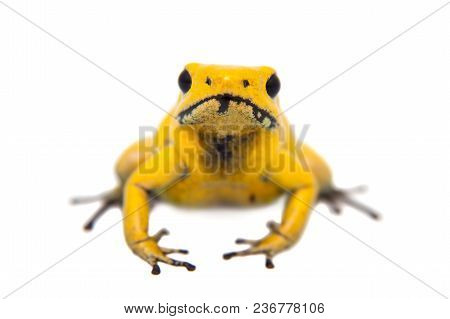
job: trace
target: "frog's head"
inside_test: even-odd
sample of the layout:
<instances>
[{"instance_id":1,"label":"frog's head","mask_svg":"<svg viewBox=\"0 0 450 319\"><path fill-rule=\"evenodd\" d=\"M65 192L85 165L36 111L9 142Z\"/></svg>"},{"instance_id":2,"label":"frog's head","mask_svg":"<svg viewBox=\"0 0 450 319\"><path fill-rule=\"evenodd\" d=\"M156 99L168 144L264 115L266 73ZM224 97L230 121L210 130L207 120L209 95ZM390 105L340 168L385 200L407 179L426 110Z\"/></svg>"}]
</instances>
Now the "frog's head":
<instances>
[{"instance_id":1,"label":"frog's head","mask_svg":"<svg viewBox=\"0 0 450 319\"><path fill-rule=\"evenodd\" d=\"M208 65L193 63L187 65L180 75L178 81L181 91L176 110L177 121L182 125L189 125L193 127L213 132L219 135L229 135L236 131L240 133L261 129L268 130L274 129L278 125L277 117L280 113L277 95L280 88L280 82L273 68L267 67L247 67Z\"/></svg>"}]
</instances>

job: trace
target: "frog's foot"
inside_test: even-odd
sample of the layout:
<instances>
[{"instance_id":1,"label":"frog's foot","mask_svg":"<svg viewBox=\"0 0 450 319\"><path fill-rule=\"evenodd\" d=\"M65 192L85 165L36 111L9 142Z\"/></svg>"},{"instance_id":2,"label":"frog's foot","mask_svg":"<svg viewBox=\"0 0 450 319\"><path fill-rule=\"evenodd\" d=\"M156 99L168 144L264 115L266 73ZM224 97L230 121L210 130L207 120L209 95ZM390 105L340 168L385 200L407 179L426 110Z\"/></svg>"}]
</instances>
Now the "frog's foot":
<instances>
[{"instance_id":1,"label":"frog's foot","mask_svg":"<svg viewBox=\"0 0 450 319\"><path fill-rule=\"evenodd\" d=\"M358 186L351 189L346 189L332 188L328 190L321 192L318 200L324 203L329 207L330 211L336 214L340 214L342 210L343 205L345 204L354 208L364 213L370 217L376 220L381 218L378 212L371 208L353 199L351 195L355 193L359 193L363 192L367 190L367 186Z\"/></svg>"},{"instance_id":2,"label":"frog's foot","mask_svg":"<svg viewBox=\"0 0 450 319\"><path fill-rule=\"evenodd\" d=\"M92 230L97 220L109 209L115 207L120 207L122 202L121 197L121 191L120 186L112 190L95 196L77 197L71 199L71 203L75 205L76 204L85 204L92 203L97 201L101 201L101 205L88 220L84 225L84 230L88 231Z\"/></svg>"},{"instance_id":3,"label":"frog's foot","mask_svg":"<svg viewBox=\"0 0 450 319\"><path fill-rule=\"evenodd\" d=\"M169 254L175 253L184 254L188 254L188 251L184 249L177 249L160 247L158 243L162 237L169 234L168 230L162 229L153 236L150 236L140 240L138 240L130 244L130 247L134 253L144 260L152 266L152 275L158 275L161 271L158 262L165 263L169 265L181 267L185 267L189 271L193 271L197 268L194 265L184 261L181 261L168 257Z\"/></svg>"},{"instance_id":4,"label":"frog's foot","mask_svg":"<svg viewBox=\"0 0 450 319\"><path fill-rule=\"evenodd\" d=\"M250 245L250 248L243 250L224 254L223 257L226 260L239 256L246 256L260 254L265 255L266 258L265 263L266 268L270 269L274 268L273 260L272 260L274 256L282 251L287 249L294 244L294 240L287 235L282 233L279 229L279 224L271 221L267 223L270 233L263 238L259 240L251 240L239 238L234 242L237 244L246 244Z\"/></svg>"}]
</instances>

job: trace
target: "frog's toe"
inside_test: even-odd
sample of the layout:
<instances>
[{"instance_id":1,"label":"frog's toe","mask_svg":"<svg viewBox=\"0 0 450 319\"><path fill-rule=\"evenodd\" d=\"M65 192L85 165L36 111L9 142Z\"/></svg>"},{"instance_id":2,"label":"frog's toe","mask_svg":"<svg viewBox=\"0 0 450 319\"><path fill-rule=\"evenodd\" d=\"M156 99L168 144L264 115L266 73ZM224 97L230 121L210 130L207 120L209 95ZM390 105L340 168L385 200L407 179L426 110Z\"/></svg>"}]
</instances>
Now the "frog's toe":
<instances>
[{"instance_id":1,"label":"frog's toe","mask_svg":"<svg viewBox=\"0 0 450 319\"><path fill-rule=\"evenodd\" d=\"M223 259L228 260L234 257L243 256L247 256L259 254L264 252L255 249L255 247L250 247L252 248L244 249L246 250L236 251L230 252L223 254Z\"/></svg>"},{"instance_id":2,"label":"frog's toe","mask_svg":"<svg viewBox=\"0 0 450 319\"><path fill-rule=\"evenodd\" d=\"M235 241L236 244L244 244L255 245L259 243L261 241L259 240L251 240L249 239L237 238Z\"/></svg>"},{"instance_id":3,"label":"frog's toe","mask_svg":"<svg viewBox=\"0 0 450 319\"><path fill-rule=\"evenodd\" d=\"M112 201L117 202L121 200L122 193L122 189L118 186L110 190L96 195L88 196L82 196L74 197L70 199L70 203L74 205L81 204L87 204L99 201L105 202L108 201Z\"/></svg>"},{"instance_id":4,"label":"frog's toe","mask_svg":"<svg viewBox=\"0 0 450 319\"><path fill-rule=\"evenodd\" d=\"M188 254L188 250L184 249L180 249L161 247L158 244L161 238L169 234L169 230L162 228L152 236L145 238L134 243L146 247L148 247L148 250L141 250L137 249L137 254L142 258L148 262L152 268L151 274L158 275L162 272L157 262L167 263L166 264L179 267L185 267L189 271L194 271L196 268L196 266L188 262L178 260L168 257L168 255L176 253L181 254Z\"/></svg>"},{"instance_id":5,"label":"frog's toe","mask_svg":"<svg viewBox=\"0 0 450 319\"><path fill-rule=\"evenodd\" d=\"M160 262L165 263L172 266L181 267L185 267L189 271L194 271L196 268L196 266L190 263L185 261L181 261L168 257L167 255L172 253L176 253L187 254L189 251L182 249L176 249L164 248L160 247L160 253L150 254L146 259L147 263L153 267L151 273L154 275L158 275L162 272L158 264Z\"/></svg>"},{"instance_id":6,"label":"frog's toe","mask_svg":"<svg viewBox=\"0 0 450 319\"><path fill-rule=\"evenodd\" d=\"M154 275L159 275L161 271L159 266L158 264L154 264L151 272Z\"/></svg>"},{"instance_id":7,"label":"frog's toe","mask_svg":"<svg viewBox=\"0 0 450 319\"><path fill-rule=\"evenodd\" d=\"M260 254L265 255L266 259L265 264L266 268L271 269L275 267L272 260L275 255L288 248L292 245L293 241L291 238L282 232L281 232L279 224L273 221L268 221L267 226L271 232L267 236L259 240L252 240L240 238L236 239L235 244L246 244L251 246L243 250L226 253L222 256L226 260L230 259L234 257L255 255Z\"/></svg>"},{"instance_id":8,"label":"frog's toe","mask_svg":"<svg viewBox=\"0 0 450 319\"><path fill-rule=\"evenodd\" d=\"M322 199L323 202L328 208L331 212L337 215L340 215L342 211L342 204L335 200L330 198L331 199Z\"/></svg>"},{"instance_id":9,"label":"frog's toe","mask_svg":"<svg viewBox=\"0 0 450 319\"><path fill-rule=\"evenodd\" d=\"M103 216L109 209L119 205L119 202L118 202L111 200L106 200L108 201L104 201L101 205L92 215L84 225L83 228L85 231L89 231L93 229L95 224L101 216Z\"/></svg>"},{"instance_id":10,"label":"frog's toe","mask_svg":"<svg viewBox=\"0 0 450 319\"><path fill-rule=\"evenodd\" d=\"M273 256L273 255L270 251L266 250L262 250L260 249L256 246L252 247L244 250L231 252L223 254L223 259L228 260L234 257L243 256L248 256L252 255L261 254L265 255L266 258L265 263L266 268L270 269L274 268L274 265L272 260Z\"/></svg>"},{"instance_id":11,"label":"frog's toe","mask_svg":"<svg viewBox=\"0 0 450 319\"><path fill-rule=\"evenodd\" d=\"M89 231L93 229L95 224L100 217L104 215L105 212L114 207L120 207L121 203L121 191L119 187L99 195L82 197L76 197L71 199L71 203L75 205L82 204L86 204L91 203L97 201L101 201L101 205L93 214L84 225L83 227L85 231Z\"/></svg>"},{"instance_id":12,"label":"frog's toe","mask_svg":"<svg viewBox=\"0 0 450 319\"><path fill-rule=\"evenodd\" d=\"M167 255L168 254L176 253L183 254L187 254L189 253L188 250L184 249L180 249L166 248L162 247L159 249L161 249L163 253Z\"/></svg>"},{"instance_id":13,"label":"frog's toe","mask_svg":"<svg viewBox=\"0 0 450 319\"><path fill-rule=\"evenodd\" d=\"M265 264L266 268L270 269L274 268L274 265L272 259L275 253L271 249L263 248L261 245L262 240L252 240L239 238L234 242L237 244L246 244L251 246L246 249L240 251L236 251L230 252L223 254L223 259L228 260L234 257L240 257L260 254L265 255L266 259Z\"/></svg>"},{"instance_id":14,"label":"frog's toe","mask_svg":"<svg viewBox=\"0 0 450 319\"><path fill-rule=\"evenodd\" d=\"M196 266L188 262L184 261L181 261L168 257L165 253L164 256L156 257L156 261L154 265L153 264L152 274L156 275L160 273L160 271L159 267L156 262L162 262L172 266L180 267L184 267L189 271L194 271L196 268Z\"/></svg>"},{"instance_id":15,"label":"frog's toe","mask_svg":"<svg viewBox=\"0 0 450 319\"><path fill-rule=\"evenodd\" d=\"M165 228L163 228L161 229L151 237L157 244L158 244L162 237L166 236L170 234L168 230ZM188 250L184 249L177 249L160 247L160 249L163 253L167 255L168 254L177 253L184 254L188 254Z\"/></svg>"},{"instance_id":16,"label":"frog's toe","mask_svg":"<svg viewBox=\"0 0 450 319\"><path fill-rule=\"evenodd\" d=\"M156 241L154 242L158 242L162 239L161 238L170 234L169 230L165 229L167 228L163 228L161 229L151 237Z\"/></svg>"},{"instance_id":17,"label":"frog's toe","mask_svg":"<svg viewBox=\"0 0 450 319\"><path fill-rule=\"evenodd\" d=\"M359 186L349 189L331 188L319 194L319 201L324 203L329 207L330 211L336 214L340 214L342 210L343 205L347 205L352 207L364 213L373 219L377 220L381 218L381 215L373 209L360 202L355 200L351 195L355 193L360 193L366 191L366 186Z\"/></svg>"}]
</instances>

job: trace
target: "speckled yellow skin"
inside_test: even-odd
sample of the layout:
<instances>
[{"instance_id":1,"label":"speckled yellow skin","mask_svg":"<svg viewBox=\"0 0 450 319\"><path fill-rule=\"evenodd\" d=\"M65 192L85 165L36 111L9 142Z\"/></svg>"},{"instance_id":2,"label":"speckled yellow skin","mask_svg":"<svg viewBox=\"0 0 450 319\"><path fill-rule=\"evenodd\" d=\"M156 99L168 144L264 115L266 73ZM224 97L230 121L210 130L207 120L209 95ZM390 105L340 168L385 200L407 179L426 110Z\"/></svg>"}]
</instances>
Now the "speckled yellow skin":
<instances>
[{"instance_id":1,"label":"speckled yellow skin","mask_svg":"<svg viewBox=\"0 0 450 319\"><path fill-rule=\"evenodd\" d=\"M192 78L192 86L186 94L181 93L175 106L162 123L155 138L136 142L123 153L116 165L116 170L121 182L120 191L123 195L124 232L127 243L134 253L155 267L158 261L193 269L190 264L175 261L166 255L172 251L160 248L157 243L160 236L149 237L148 233L150 209L154 200L149 200L149 194L158 194L158 199L181 205L200 206L224 204L239 205L254 205L267 203L288 191L288 199L281 223L270 225L271 232L259 241L241 241L252 245L249 249L223 256L228 257L261 253L266 255L269 269L274 255L290 247L299 239L320 191L331 186L331 173L324 161L306 145L297 146L287 120L281 113L278 97L272 98L267 94L265 85L268 79L276 71L269 67L247 67L189 64L185 67ZM276 119L276 127L267 128L267 120L256 121L249 107L243 102L231 102L226 114L218 114L219 103L215 100L210 100L197 108L180 122L179 114L193 105L209 97L227 94L250 101ZM214 142L204 136L220 140L228 136L230 140L226 147L232 153L224 160L211 156L207 166L204 159L212 154ZM255 169L241 169L247 164ZM244 80L248 81L247 85L243 85ZM301 162L303 157L307 164Z\"/></svg>"}]
</instances>

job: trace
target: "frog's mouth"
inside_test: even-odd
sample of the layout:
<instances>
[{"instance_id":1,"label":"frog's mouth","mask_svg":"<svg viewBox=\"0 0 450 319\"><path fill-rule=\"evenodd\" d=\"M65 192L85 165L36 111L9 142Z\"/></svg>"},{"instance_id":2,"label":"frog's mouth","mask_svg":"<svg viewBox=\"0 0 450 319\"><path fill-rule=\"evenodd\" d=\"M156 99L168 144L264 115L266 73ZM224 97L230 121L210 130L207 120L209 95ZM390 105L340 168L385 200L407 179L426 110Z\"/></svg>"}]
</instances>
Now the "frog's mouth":
<instances>
[{"instance_id":1,"label":"frog's mouth","mask_svg":"<svg viewBox=\"0 0 450 319\"><path fill-rule=\"evenodd\" d=\"M256 105L251 100L229 94L220 94L205 98L190 106L178 114L177 119L180 124L208 124L212 125L229 124L235 125L242 124L270 129L276 127L278 124L274 116L267 111Z\"/></svg>"}]
</instances>

